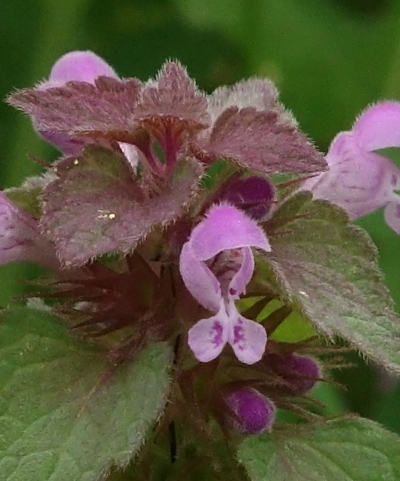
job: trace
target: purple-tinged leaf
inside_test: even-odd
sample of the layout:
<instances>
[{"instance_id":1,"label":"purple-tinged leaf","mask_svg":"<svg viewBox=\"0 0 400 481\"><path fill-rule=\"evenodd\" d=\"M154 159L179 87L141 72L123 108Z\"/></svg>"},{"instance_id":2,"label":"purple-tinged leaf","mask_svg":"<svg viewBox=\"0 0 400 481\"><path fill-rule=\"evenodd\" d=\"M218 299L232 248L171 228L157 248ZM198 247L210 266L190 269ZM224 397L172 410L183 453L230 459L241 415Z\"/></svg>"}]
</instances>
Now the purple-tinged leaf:
<instances>
[{"instance_id":1,"label":"purple-tinged leaf","mask_svg":"<svg viewBox=\"0 0 400 481\"><path fill-rule=\"evenodd\" d=\"M132 117L141 85L140 81L134 78L123 80L107 77L98 77L93 85L86 82L71 81L62 86L44 89L24 89L16 92L8 98L10 104L24 111L35 119L36 128L41 131L58 132L74 134L93 132L104 132L117 131L126 132L132 130L134 124Z\"/></svg>"},{"instance_id":2,"label":"purple-tinged leaf","mask_svg":"<svg viewBox=\"0 0 400 481\"><path fill-rule=\"evenodd\" d=\"M186 205L192 198L202 171L198 163L188 159L181 160L169 180L162 185L158 193L151 196L145 196L134 177L129 166L121 157L109 150L98 147L89 147L81 158L69 158L62 161L56 166L58 178L47 187L44 193L44 205L41 223L43 231L55 244L61 261L67 266L71 265L78 266L99 255L116 251L129 252L157 225L165 226L183 213Z\"/></svg>"},{"instance_id":3,"label":"purple-tinged leaf","mask_svg":"<svg viewBox=\"0 0 400 481\"><path fill-rule=\"evenodd\" d=\"M161 69L155 81L150 81L143 88L140 94L138 104L135 110L135 118L156 125L170 121L184 124L188 128L197 130L206 127L209 123L209 116L207 112L207 100L205 95L197 89L195 82L189 77L185 68L179 62L167 62Z\"/></svg>"},{"instance_id":4,"label":"purple-tinged leaf","mask_svg":"<svg viewBox=\"0 0 400 481\"><path fill-rule=\"evenodd\" d=\"M221 158L232 160L244 167L265 173L288 172L301 174L319 172L325 170L326 162L323 157L308 140L306 136L290 125L284 123L280 123L279 114L273 111L260 112L250 106L240 110L236 107L230 107L219 116L215 123L208 141L204 141L197 146L199 150L198 155L210 160Z\"/></svg>"}]
</instances>

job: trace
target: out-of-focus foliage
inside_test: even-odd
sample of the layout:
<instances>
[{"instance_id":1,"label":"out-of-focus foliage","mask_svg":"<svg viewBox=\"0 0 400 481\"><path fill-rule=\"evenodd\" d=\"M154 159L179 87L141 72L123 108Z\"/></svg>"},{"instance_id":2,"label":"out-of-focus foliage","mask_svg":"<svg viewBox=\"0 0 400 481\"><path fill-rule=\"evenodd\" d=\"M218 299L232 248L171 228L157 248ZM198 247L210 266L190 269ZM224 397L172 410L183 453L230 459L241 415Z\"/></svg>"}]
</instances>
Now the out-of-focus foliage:
<instances>
[{"instance_id":1,"label":"out-of-focus foliage","mask_svg":"<svg viewBox=\"0 0 400 481\"><path fill-rule=\"evenodd\" d=\"M294 113L302 127L324 152L336 132L350 128L355 116L367 105L381 98L400 99L400 2L393 0L169 0L116 0L112 2L100 2L93 0L15 0L0 2L1 33L0 54L1 67L0 94L3 99L13 88L29 86L46 77L52 64L61 54L74 49L92 49L102 56L122 75L146 78L154 73L165 58L180 58L203 89L209 91L221 84L231 83L245 76L264 75L271 77L279 86L283 101ZM8 187L20 183L27 175L40 171L40 166L32 159L51 160L58 154L36 136L28 120L3 103L0 108L0 187ZM341 394L341 400L351 409L379 421L400 432L400 391L392 379L357 360L357 368L340 372L339 379L352 388ZM359 222L371 235L379 247L381 263L390 289L399 310L400 306L400 238L383 223L382 213L378 212ZM18 281L37 272L30 266L13 265L0 268L0 304L8 303L11 295L30 288L26 286ZM321 395L328 404L338 403L328 395Z\"/></svg>"}]
</instances>

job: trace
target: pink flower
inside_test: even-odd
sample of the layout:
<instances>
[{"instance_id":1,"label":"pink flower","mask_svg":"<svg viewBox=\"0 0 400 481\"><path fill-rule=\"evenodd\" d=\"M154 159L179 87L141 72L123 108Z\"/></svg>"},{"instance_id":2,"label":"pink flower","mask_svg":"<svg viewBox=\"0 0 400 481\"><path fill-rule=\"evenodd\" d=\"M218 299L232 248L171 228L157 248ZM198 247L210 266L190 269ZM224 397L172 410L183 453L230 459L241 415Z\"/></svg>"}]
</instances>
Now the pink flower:
<instances>
[{"instance_id":1,"label":"pink flower","mask_svg":"<svg viewBox=\"0 0 400 481\"><path fill-rule=\"evenodd\" d=\"M207 362L217 357L227 343L231 345L238 359L243 363L250 364L257 362L262 358L265 348L267 337L264 327L258 323L241 316L234 303L245 291L246 287L252 276L254 268L254 260L251 247L271 251L266 235L258 225L242 211L230 205L218 205L211 208L204 219L193 230L188 241L183 246L180 258L180 271L186 287L201 305L215 313L212 317L198 321L189 331L188 339L189 345L197 359L202 362Z\"/></svg>"},{"instance_id":2,"label":"pink flower","mask_svg":"<svg viewBox=\"0 0 400 481\"><path fill-rule=\"evenodd\" d=\"M344 208L352 220L363 216L383 207L386 221L395 232L400 234L400 198L396 192L400 187L400 170L386 157L373 151L384 148L400 146L400 102L384 102L375 105L365 110L355 123L352 130L339 133L333 141L326 157L329 166L329 170L305 182L302 189L311 190L316 198L326 199Z\"/></svg>"}]
</instances>

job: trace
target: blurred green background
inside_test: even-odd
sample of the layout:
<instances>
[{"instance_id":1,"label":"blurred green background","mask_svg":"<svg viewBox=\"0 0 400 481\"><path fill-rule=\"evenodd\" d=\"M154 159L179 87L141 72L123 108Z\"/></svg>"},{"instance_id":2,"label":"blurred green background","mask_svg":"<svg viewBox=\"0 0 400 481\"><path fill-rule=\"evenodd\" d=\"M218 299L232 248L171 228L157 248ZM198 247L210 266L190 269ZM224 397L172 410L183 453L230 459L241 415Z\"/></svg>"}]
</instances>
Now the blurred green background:
<instances>
[{"instance_id":1,"label":"blurred green background","mask_svg":"<svg viewBox=\"0 0 400 481\"><path fill-rule=\"evenodd\" d=\"M153 76L165 58L178 58L184 63L203 89L209 91L219 85L232 83L246 76L259 75L271 77L279 85L283 102L293 111L303 129L311 136L322 151L326 151L333 136L339 131L350 128L355 116L367 105L381 98L400 99L400 2L396 0L116 0L110 2L91 0L1 0L0 5L1 32L0 53L0 94L2 98L15 88L30 86L47 76L53 62L66 51L77 49L90 49L102 56L123 76L137 76L143 79ZM315 394L327 402L329 412L334 413L346 408L382 422L400 433L400 385L379 370L356 359L356 368L338 373L338 377L348 387L347 391L334 391L323 387ZM36 137L28 119L2 103L0 109L0 188L17 185L28 175L41 170L31 157L50 160L56 158L57 152ZM359 221L367 229L379 247L381 265L398 309L400 305L400 239L383 222L379 212ZM6 304L12 296L25 288L20 279L36 275L32 266L11 265L0 267L0 305Z\"/></svg>"}]
</instances>

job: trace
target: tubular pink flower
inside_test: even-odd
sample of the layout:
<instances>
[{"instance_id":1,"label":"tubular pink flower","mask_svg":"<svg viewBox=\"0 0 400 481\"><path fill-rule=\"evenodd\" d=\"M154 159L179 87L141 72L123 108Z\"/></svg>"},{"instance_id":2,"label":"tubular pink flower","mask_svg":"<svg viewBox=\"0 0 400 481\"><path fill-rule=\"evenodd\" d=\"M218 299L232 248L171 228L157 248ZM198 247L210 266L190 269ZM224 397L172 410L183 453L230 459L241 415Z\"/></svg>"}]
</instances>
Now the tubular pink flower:
<instances>
[{"instance_id":1,"label":"tubular pink flower","mask_svg":"<svg viewBox=\"0 0 400 481\"><path fill-rule=\"evenodd\" d=\"M215 313L212 317L198 321L189 331L188 342L196 358L202 362L210 361L219 355L227 342L231 345L238 359L243 363L252 364L259 361L264 353L267 337L264 327L256 322L245 318L238 312L235 302L245 290L254 272L254 261L251 246L266 251L271 250L267 237L261 228L241 210L229 205L218 205L211 208L204 219L193 230L188 241L183 246L180 258L180 271L186 287L197 301L207 309Z\"/></svg>"},{"instance_id":2,"label":"tubular pink flower","mask_svg":"<svg viewBox=\"0 0 400 481\"><path fill-rule=\"evenodd\" d=\"M396 233L400 234L400 198L396 192L400 187L400 170L388 159L384 156L373 151L390 147L400 147L400 102L384 102L375 105L365 110L355 123L352 130L339 133L333 141L326 157L329 166L329 170L303 183L302 189L311 190L316 198L326 199L344 208L352 219L363 216L383 207L385 208L385 218L387 223Z\"/></svg>"},{"instance_id":3,"label":"tubular pink flower","mask_svg":"<svg viewBox=\"0 0 400 481\"><path fill-rule=\"evenodd\" d=\"M29 261L41 264L51 268L58 266L54 250L41 236L38 230L38 225L36 219L20 209L8 199L4 193L0 192L0 264L5 264L16 261Z\"/></svg>"}]
</instances>

